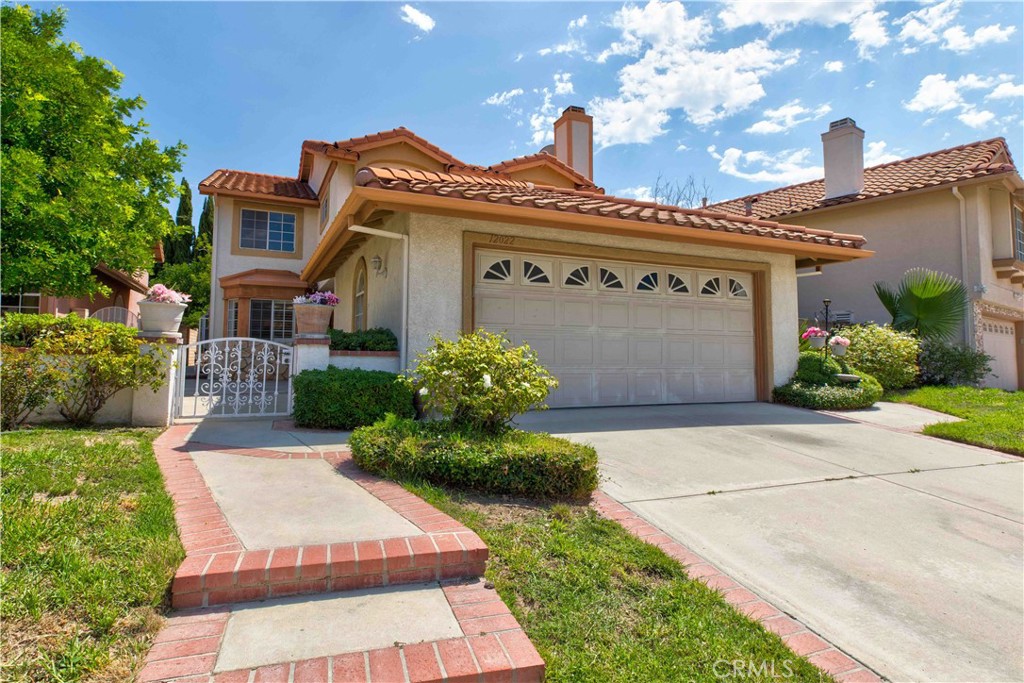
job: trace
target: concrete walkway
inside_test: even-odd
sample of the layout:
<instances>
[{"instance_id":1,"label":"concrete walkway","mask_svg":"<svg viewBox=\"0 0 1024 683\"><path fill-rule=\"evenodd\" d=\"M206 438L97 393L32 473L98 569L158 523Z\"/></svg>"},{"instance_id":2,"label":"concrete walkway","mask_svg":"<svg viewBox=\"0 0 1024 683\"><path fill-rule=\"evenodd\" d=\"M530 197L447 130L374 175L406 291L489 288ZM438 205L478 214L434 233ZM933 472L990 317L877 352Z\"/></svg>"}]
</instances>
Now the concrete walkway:
<instances>
[{"instance_id":1,"label":"concrete walkway","mask_svg":"<svg viewBox=\"0 0 1024 683\"><path fill-rule=\"evenodd\" d=\"M913 434L890 412L884 426L821 413L766 404L726 404L635 408L558 410L524 416L524 426L593 443L601 455L603 490L644 519L881 674L895 681L1015 681L1024 679L1024 556L1024 462L1012 456Z\"/></svg>"},{"instance_id":2,"label":"concrete walkway","mask_svg":"<svg viewBox=\"0 0 1024 683\"><path fill-rule=\"evenodd\" d=\"M540 681L545 665L500 597L481 580L489 551L474 532L395 484L369 475L356 468L346 447L347 434L300 430L267 420L209 420L198 424L172 427L154 442L154 451L175 504L179 533L187 554L171 585L173 612L149 652L139 682L304 681L440 681L494 676L523 681Z\"/></svg>"}]
</instances>

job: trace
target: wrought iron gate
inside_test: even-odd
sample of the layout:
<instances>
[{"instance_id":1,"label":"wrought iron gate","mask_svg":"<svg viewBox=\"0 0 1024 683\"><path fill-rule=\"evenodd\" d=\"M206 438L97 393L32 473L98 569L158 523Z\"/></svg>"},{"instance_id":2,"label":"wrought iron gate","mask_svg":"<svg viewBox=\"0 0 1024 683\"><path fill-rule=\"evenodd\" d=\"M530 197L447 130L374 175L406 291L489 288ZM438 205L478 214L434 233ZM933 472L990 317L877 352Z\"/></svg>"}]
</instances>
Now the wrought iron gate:
<instances>
[{"instance_id":1,"label":"wrought iron gate","mask_svg":"<svg viewBox=\"0 0 1024 683\"><path fill-rule=\"evenodd\" d=\"M292 402L291 379L292 347L284 344L252 338L231 337L208 340L179 347L177 386L175 397L175 417L180 418L229 418L290 415Z\"/></svg>"}]
</instances>

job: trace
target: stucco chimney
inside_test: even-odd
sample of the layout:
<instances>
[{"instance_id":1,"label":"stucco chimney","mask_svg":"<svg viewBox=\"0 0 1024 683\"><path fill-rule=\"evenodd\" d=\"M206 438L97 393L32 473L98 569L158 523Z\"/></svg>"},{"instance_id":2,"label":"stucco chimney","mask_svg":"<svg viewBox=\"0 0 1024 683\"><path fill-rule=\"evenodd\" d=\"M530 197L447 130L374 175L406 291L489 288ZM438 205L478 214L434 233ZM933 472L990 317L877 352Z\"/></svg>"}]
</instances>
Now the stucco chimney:
<instances>
[{"instance_id":1,"label":"stucco chimney","mask_svg":"<svg viewBox=\"0 0 1024 683\"><path fill-rule=\"evenodd\" d=\"M864 167L863 149L864 131L858 127L853 119L845 118L829 124L829 130L821 135L823 145L825 192L825 199L860 193L863 189Z\"/></svg>"},{"instance_id":2,"label":"stucco chimney","mask_svg":"<svg viewBox=\"0 0 1024 683\"><path fill-rule=\"evenodd\" d=\"M565 163L584 176L589 179L593 179L593 118L585 113L585 109L581 107L571 106L565 109L559 119L554 123L555 153L556 158Z\"/></svg>"}]
</instances>

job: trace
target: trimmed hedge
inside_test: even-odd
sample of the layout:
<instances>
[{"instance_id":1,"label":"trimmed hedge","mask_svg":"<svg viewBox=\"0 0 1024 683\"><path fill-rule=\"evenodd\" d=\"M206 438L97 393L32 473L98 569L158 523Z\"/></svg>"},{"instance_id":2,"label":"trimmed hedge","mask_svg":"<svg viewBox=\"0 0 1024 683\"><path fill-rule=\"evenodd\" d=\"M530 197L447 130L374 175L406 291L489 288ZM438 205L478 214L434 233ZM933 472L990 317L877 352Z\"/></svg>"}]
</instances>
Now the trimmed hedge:
<instances>
[{"instance_id":1,"label":"trimmed hedge","mask_svg":"<svg viewBox=\"0 0 1024 683\"><path fill-rule=\"evenodd\" d=\"M391 330L381 327L362 331L348 332L333 329L329 330L331 341L329 349L334 350L365 351L398 351L398 342L396 336Z\"/></svg>"},{"instance_id":2,"label":"trimmed hedge","mask_svg":"<svg viewBox=\"0 0 1024 683\"><path fill-rule=\"evenodd\" d=\"M830 356L826 359L821 351L805 351L799 354L797 371L794 376L795 380L808 385L825 385L833 382L836 375L844 371L844 368L836 358Z\"/></svg>"},{"instance_id":3,"label":"trimmed hedge","mask_svg":"<svg viewBox=\"0 0 1024 683\"><path fill-rule=\"evenodd\" d=\"M800 407L821 410L850 410L870 407L882 398L883 388L875 378L862 372L854 372L862 379L856 384L841 384L821 385L809 384L797 380L775 388L773 392L773 399L777 402Z\"/></svg>"},{"instance_id":4,"label":"trimmed hedge","mask_svg":"<svg viewBox=\"0 0 1024 683\"><path fill-rule=\"evenodd\" d=\"M924 385L947 386L979 386L984 378L991 370L992 357L981 351L976 351L963 344L952 344L937 340L929 340L922 343L919 359L920 371L920 383Z\"/></svg>"},{"instance_id":5,"label":"trimmed hedge","mask_svg":"<svg viewBox=\"0 0 1024 683\"><path fill-rule=\"evenodd\" d=\"M875 377L885 390L905 388L914 384L918 374L917 364L920 344L917 338L912 334L895 330L888 325L863 324L842 327L841 334L852 341L844 358L850 365Z\"/></svg>"},{"instance_id":6,"label":"trimmed hedge","mask_svg":"<svg viewBox=\"0 0 1024 683\"><path fill-rule=\"evenodd\" d=\"M374 423L390 413L410 418L415 414L412 391L396 381L397 375L388 372L357 369L342 369L332 366L324 370L307 370L300 373L293 379L294 397L293 416L297 426L304 427L347 430Z\"/></svg>"},{"instance_id":7,"label":"trimmed hedge","mask_svg":"<svg viewBox=\"0 0 1024 683\"><path fill-rule=\"evenodd\" d=\"M9 313L0 318L0 343L15 347L29 347L34 345L37 340L43 337L55 334L67 334L79 330L93 330L102 325L121 325L117 323L104 323L98 320L71 315L60 317L50 314Z\"/></svg>"},{"instance_id":8,"label":"trimmed hedge","mask_svg":"<svg viewBox=\"0 0 1024 683\"><path fill-rule=\"evenodd\" d=\"M457 430L447 421L418 422L390 415L381 422L355 430L348 441L355 461L363 470L394 479L409 479L492 494L505 494L544 498L556 497L587 498L598 486L598 457L593 447L549 435L510 429L496 436Z\"/></svg>"}]
</instances>

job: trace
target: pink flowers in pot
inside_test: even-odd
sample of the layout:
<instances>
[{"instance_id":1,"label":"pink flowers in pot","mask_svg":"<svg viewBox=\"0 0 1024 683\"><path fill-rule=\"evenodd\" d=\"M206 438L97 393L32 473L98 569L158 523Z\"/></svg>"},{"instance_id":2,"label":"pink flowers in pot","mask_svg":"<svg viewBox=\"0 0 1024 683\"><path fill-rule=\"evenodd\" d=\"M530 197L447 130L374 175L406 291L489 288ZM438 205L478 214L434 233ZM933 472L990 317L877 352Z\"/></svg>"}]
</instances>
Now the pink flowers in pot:
<instances>
[{"instance_id":1,"label":"pink flowers in pot","mask_svg":"<svg viewBox=\"0 0 1024 683\"><path fill-rule=\"evenodd\" d=\"M185 304L191 301L190 295L173 290L162 284L155 284L150 289L144 301L154 303L177 304Z\"/></svg>"},{"instance_id":2,"label":"pink flowers in pot","mask_svg":"<svg viewBox=\"0 0 1024 683\"><path fill-rule=\"evenodd\" d=\"M297 296L293 298L293 304L301 305L306 304L329 306L334 306L338 305L339 301L338 297L331 291L315 292L310 294Z\"/></svg>"},{"instance_id":3,"label":"pink flowers in pot","mask_svg":"<svg viewBox=\"0 0 1024 683\"><path fill-rule=\"evenodd\" d=\"M832 337L829 341L830 345L835 346L840 346L844 348L849 347L851 343L850 339L837 335Z\"/></svg>"},{"instance_id":4,"label":"pink flowers in pot","mask_svg":"<svg viewBox=\"0 0 1024 683\"><path fill-rule=\"evenodd\" d=\"M828 333L824 330L820 328L812 326L807 329L800 337L805 340L815 338L824 338L828 336Z\"/></svg>"}]
</instances>

